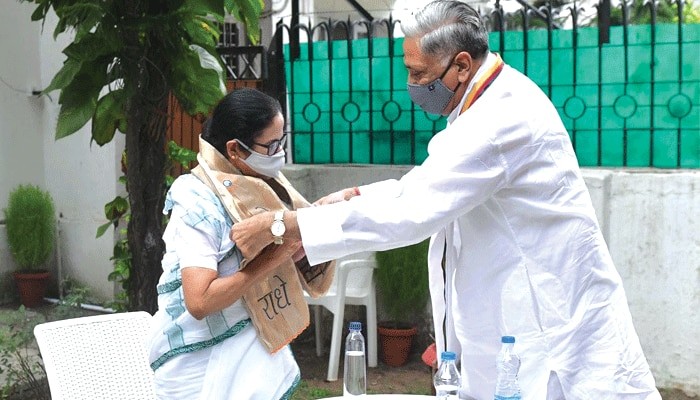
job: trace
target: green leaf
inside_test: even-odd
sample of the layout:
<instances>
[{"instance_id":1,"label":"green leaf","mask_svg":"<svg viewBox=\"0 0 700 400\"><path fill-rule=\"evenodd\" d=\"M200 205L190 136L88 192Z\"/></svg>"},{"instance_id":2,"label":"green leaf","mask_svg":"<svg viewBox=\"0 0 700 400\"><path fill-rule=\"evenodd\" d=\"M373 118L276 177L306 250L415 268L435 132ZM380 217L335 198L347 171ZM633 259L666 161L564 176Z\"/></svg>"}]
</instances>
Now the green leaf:
<instances>
[{"instance_id":1,"label":"green leaf","mask_svg":"<svg viewBox=\"0 0 700 400\"><path fill-rule=\"evenodd\" d=\"M220 35L220 31L218 27L214 25L210 21L205 18L197 18L183 21L182 28L189 37L191 43L203 46L212 47L216 46Z\"/></svg>"},{"instance_id":2,"label":"green leaf","mask_svg":"<svg viewBox=\"0 0 700 400\"><path fill-rule=\"evenodd\" d=\"M210 15L208 14L217 15L224 15L224 0L188 0L186 3L186 7L192 11L197 14Z\"/></svg>"},{"instance_id":3,"label":"green leaf","mask_svg":"<svg viewBox=\"0 0 700 400\"><path fill-rule=\"evenodd\" d=\"M62 89L59 101L61 105L61 109L59 113L56 131L56 140L65 137L75 132L81 128L92 118L96 108L98 96L106 80L106 67L98 62L81 63L80 72L76 74L72 81L68 85Z\"/></svg>"},{"instance_id":4,"label":"green leaf","mask_svg":"<svg viewBox=\"0 0 700 400\"><path fill-rule=\"evenodd\" d=\"M84 126L93 116L96 104L96 100L94 97L86 96L85 101L68 105L64 103L59 113L56 131L56 139L60 139L74 133Z\"/></svg>"},{"instance_id":5,"label":"green leaf","mask_svg":"<svg viewBox=\"0 0 700 400\"><path fill-rule=\"evenodd\" d=\"M75 42L79 41L85 35L93 31L105 17L108 11L103 6L110 2L92 1L64 1L60 2L54 1L54 10L59 18L59 22L54 33L54 37L66 30L66 28L71 27L75 28Z\"/></svg>"},{"instance_id":6,"label":"green leaf","mask_svg":"<svg viewBox=\"0 0 700 400\"><path fill-rule=\"evenodd\" d=\"M37 21L42 20L46 17L47 14L50 9L51 4L47 1L46 2L40 3L34 11L31 16L31 20L33 21Z\"/></svg>"},{"instance_id":7,"label":"green leaf","mask_svg":"<svg viewBox=\"0 0 700 400\"><path fill-rule=\"evenodd\" d=\"M100 29L93 33L89 33L82 37L80 41L74 42L65 48L62 52L70 59L76 60L79 62L91 61L103 56L111 55L110 59L114 59L115 53L124 45L120 41L116 40L115 29L105 33L104 29Z\"/></svg>"},{"instance_id":8,"label":"green leaf","mask_svg":"<svg viewBox=\"0 0 700 400\"><path fill-rule=\"evenodd\" d=\"M174 182L175 178L174 178L170 175L166 175L165 178L165 186L168 188L170 188Z\"/></svg>"},{"instance_id":9,"label":"green leaf","mask_svg":"<svg viewBox=\"0 0 700 400\"><path fill-rule=\"evenodd\" d=\"M253 44L257 44L260 39L260 32L259 19L264 9L264 0L225 0L225 9L232 14L235 19L241 22L246 26L246 30L249 38Z\"/></svg>"},{"instance_id":10,"label":"green leaf","mask_svg":"<svg viewBox=\"0 0 700 400\"><path fill-rule=\"evenodd\" d=\"M110 221L98 227L96 235L96 238L98 238L102 236L107 230L109 228L114 224Z\"/></svg>"},{"instance_id":11,"label":"green leaf","mask_svg":"<svg viewBox=\"0 0 700 400\"><path fill-rule=\"evenodd\" d=\"M167 145L169 158L174 161L178 163L183 167L188 168L190 164L196 160L197 156L196 152L188 148L180 146L174 141L170 140Z\"/></svg>"},{"instance_id":12,"label":"green leaf","mask_svg":"<svg viewBox=\"0 0 700 400\"><path fill-rule=\"evenodd\" d=\"M42 92L42 94L47 94L54 90L66 88L74 79L79 72L83 64L75 60L68 58L64 63L63 67L59 71L54 77L48 87L45 88Z\"/></svg>"},{"instance_id":13,"label":"green leaf","mask_svg":"<svg viewBox=\"0 0 700 400\"><path fill-rule=\"evenodd\" d=\"M105 216L108 220L113 221L118 219L122 216L128 211L129 207L128 201L124 197L120 196L116 196L115 199L108 203L104 205Z\"/></svg>"},{"instance_id":14,"label":"green leaf","mask_svg":"<svg viewBox=\"0 0 700 400\"><path fill-rule=\"evenodd\" d=\"M126 121L124 90L120 89L108 93L98 100L92 123L92 137L97 144L101 146L111 141L115 133L116 129Z\"/></svg>"},{"instance_id":15,"label":"green leaf","mask_svg":"<svg viewBox=\"0 0 700 400\"><path fill-rule=\"evenodd\" d=\"M130 258L131 254L129 250L128 244L126 240L121 240L116 243L113 249L113 258L116 260L124 260ZM117 269L117 265L115 263L115 269Z\"/></svg>"},{"instance_id":16,"label":"green leaf","mask_svg":"<svg viewBox=\"0 0 700 400\"><path fill-rule=\"evenodd\" d=\"M210 110L224 95L226 91L224 81L223 69L218 58L207 50L197 45L191 45L190 50L182 55L178 64L174 65L170 83L178 100L187 113L194 115L201 113L208 114Z\"/></svg>"}]
</instances>

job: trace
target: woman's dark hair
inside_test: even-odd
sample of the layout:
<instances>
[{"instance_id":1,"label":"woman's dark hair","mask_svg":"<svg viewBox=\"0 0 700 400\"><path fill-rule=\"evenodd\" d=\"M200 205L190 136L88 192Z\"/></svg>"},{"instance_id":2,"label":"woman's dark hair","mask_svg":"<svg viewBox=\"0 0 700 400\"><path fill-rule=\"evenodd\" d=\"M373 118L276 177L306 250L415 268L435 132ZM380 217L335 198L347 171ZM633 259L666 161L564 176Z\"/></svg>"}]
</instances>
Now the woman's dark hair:
<instances>
[{"instance_id":1,"label":"woman's dark hair","mask_svg":"<svg viewBox=\"0 0 700 400\"><path fill-rule=\"evenodd\" d=\"M254 141L264 129L268 127L276 116L282 113L281 105L276 99L258 90L250 88L241 88L228 93L216 106L210 118L205 122L202 134L202 138L226 156L226 143L231 140L236 139L251 147Z\"/></svg>"}]
</instances>

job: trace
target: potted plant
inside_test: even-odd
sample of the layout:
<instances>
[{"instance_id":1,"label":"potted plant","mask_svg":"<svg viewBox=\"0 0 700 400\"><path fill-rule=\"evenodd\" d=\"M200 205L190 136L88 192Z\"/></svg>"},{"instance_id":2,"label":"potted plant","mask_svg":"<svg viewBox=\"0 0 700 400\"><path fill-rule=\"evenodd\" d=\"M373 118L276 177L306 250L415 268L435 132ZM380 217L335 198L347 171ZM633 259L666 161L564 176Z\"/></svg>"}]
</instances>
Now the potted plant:
<instances>
[{"instance_id":1,"label":"potted plant","mask_svg":"<svg viewBox=\"0 0 700 400\"><path fill-rule=\"evenodd\" d=\"M26 307L35 307L42 303L48 282L49 274L44 265L51 255L53 250L56 238L56 221L54 204L50 194L33 185L20 185L10 193L7 207L4 212L9 249L12 256L19 268L13 275L15 280L22 304Z\"/></svg>"},{"instance_id":2,"label":"potted plant","mask_svg":"<svg viewBox=\"0 0 700 400\"><path fill-rule=\"evenodd\" d=\"M391 366L400 366L406 363L411 350L413 339L417 332L415 325L416 317L424 313L429 297L427 255L429 242L427 239L417 244L376 253L377 264L376 279L381 305L392 320L378 322L378 331L380 342L380 355L384 363Z\"/></svg>"}]
</instances>

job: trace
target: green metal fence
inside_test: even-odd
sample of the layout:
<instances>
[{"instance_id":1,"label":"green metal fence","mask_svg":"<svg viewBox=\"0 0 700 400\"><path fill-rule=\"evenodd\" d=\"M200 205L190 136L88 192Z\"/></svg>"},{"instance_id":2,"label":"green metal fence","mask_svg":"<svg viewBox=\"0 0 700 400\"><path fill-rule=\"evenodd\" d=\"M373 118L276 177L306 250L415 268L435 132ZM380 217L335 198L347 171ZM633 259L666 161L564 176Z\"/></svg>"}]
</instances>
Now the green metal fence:
<instances>
[{"instance_id":1,"label":"green metal fence","mask_svg":"<svg viewBox=\"0 0 700 400\"><path fill-rule=\"evenodd\" d=\"M576 36L572 30L556 30L548 38L547 31L530 31L528 37L529 48L525 49L521 32L507 32L503 35L491 34L492 49L499 50L503 41L504 57L508 63L526 74L548 94L557 108L570 134L581 166L617 166L677 168L700 168L700 25L683 25L679 25L659 24L654 27L647 25L616 26L610 29L610 43L598 46L598 30L594 28L579 29Z\"/></svg>"},{"instance_id":2,"label":"green metal fence","mask_svg":"<svg viewBox=\"0 0 700 400\"><path fill-rule=\"evenodd\" d=\"M700 168L700 24L617 25L609 29L609 43L600 44L599 28L549 29L492 32L490 36L491 49L500 53L507 63L532 78L552 100L567 128L582 166L683 168ZM402 58L402 39L392 37L396 22L382 21L387 37L374 37L375 25L367 25L367 39L330 40L332 32L344 29L350 39L353 35L353 23L330 22L314 27L292 27L312 39L299 44L298 50L288 45L284 48L291 128L293 135L293 162L298 163L339 163L416 164L425 160L427 144L431 137L445 126L444 118L428 115L412 104L406 91L406 73Z\"/></svg>"}]
</instances>

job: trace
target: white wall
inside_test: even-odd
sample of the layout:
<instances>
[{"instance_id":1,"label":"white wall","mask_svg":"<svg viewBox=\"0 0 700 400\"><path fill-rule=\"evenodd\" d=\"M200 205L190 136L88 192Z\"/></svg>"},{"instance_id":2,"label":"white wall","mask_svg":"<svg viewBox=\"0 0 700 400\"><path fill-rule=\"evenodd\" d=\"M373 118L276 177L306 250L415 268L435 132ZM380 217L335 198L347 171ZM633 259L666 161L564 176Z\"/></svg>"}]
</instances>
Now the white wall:
<instances>
[{"instance_id":1,"label":"white wall","mask_svg":"<svg viewBox=\"0 0 700 400\"><path fill-rule=\"evenodd\" d=\"M6 3L0 16L0 122L0 208L5 209L7 202L7 195L17 184L30 183L38 185L51 193L55 201L60 230L59 247L63 277L70 277L91 287L95 295L102 298L113 298L115 285L105 279L113 267L108 257L112 252L114 237L111 231L99 239L95 239L96 228L104 222L103 206L121 190L116 181L119 175L118 162L124 143L118 137L116 142L102 147L90 144L89 125L67 138L55 141L55 126L59 108L57 91L47 96L32 96L31 91L45 88L64 62L61 51L68 43L69 35L62 35L54 42L53 31L56 21L55 16L51 16L42 30L39 22L31 23L30 17L34 8L32 4L11 1ZM14 264L7 250L3 225L0 229L0 272L14 270ZM58 277L57 262L53 260L48 267Z\"/></svg>"},{"instance_id":2,"label":"white wall","mask_svg":"<svg viewBox=\"0 0 700 400\"><path fill-rule=\"evenodd\" d=\"M21 183L30 183L44 187L43 132L43 120L39 117L45 108L44 100L31 95L32 90L40 87L39 24L20 24L16 21L28 21L31 15L27 6L22 7L15 2L10 6L5 5L0 16L0 87L0 159L2 166L0 170L0 209L4 209L7 203L7 196L12 188ZM4 214L0 214L0 220L4 218ZM35 155L31 158L26 156Z\"/></svg>"},{"instance_id":3,"label":"white wall","mask_svg":"<svg viewBox=\"0 0 700 400\"><path fill-rule=\"evenodd\" d=\"M700 332L700 191L700 171L667 173L631 172L613 173L610 186L608 215L609 233L608 243L614 260L623 279L642 344L660 386L679 387L691 393L700 394L700 375L697 363L700 359L700 347L697 343Z\"/></svg>"},{"instance_id":4,"label":"white wall","mask_svg":"<svg viewBox=\"0 0 700 400\"><path fill-rule=\"evenodd\" d=\"M681 388L691 395L700 395L700 377L697 366L700 355L697 339L700 335L700 231L700 177L700 171L624 170L584 169L583 173L602 229L617 268L622 277L630 308L640 340L659 387ZM401 176L410 168L391 166L322 166L290 165L284 168L285 174L300 192L312 201L326 194L343 188Z\"/></svg>"}]
</instances>

